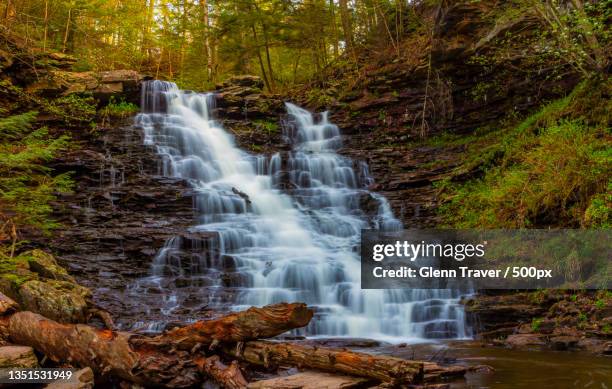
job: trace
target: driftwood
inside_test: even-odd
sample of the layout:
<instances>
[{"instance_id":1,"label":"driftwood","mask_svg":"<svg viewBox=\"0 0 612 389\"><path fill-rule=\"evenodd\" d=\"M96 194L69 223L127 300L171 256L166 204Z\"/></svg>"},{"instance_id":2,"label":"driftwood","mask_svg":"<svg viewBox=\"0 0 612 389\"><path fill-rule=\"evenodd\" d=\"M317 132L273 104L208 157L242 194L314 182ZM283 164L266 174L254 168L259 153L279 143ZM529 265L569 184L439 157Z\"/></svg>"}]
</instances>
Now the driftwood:
<instances>
[{"instance_id":1,"label":"driftwood","mask_svg":"<svg viewBox=\"0 0 612 389\"><path fill-rule=\"evenodd\" d=\"M51 360L57 362L66 362L82 367L89 367L97 374L103 376L112 375L135 383L173 387L188 387L201 381L199 370L186 352L170 354L160 352L153 348L133 346L130 341L133 336L129 333L95 329L91 326L79 324L61 324L28 311L15 313L1 319L1 325L6 328L11 342L32 347L45 355Z\"/></svg>"},{"instance_id":2,"label":"driftwood","mask_svg":"<svg viewBox=\"0 0 612 389\"><path fill-rule=\"evenodd\" d=\"M231 314L219 319L195 323L185 327L173 330L153 338L144 337L125 332L98 329L82 324L61 324L32 312L12 312L14 304L8 297L0 295L0 306L10 307L0 319L0 332L14 343L32 347L56 362L66 362L84 367L89 367L97 374L103 376L111 375L140 384L174 387L185 387L194 385L202 381L202 375L207 375L230 388L247 386L236 364L226 367L218 358L194 359L190 351L184 351L185 347L195 347L199 344L210 344L221 341L238 341L254 339L260 336L274 336L291 329L307 324L313 313L303 304L278 304Z\"/></svg>"},{"instance_id":3,"label":"driftwood","mask_svg":"<svg viewBox=\"0 0 612 389\"><path fill-rule=\"evenodd\" d=\"M237 389L246 388L248 384L247 380L244 377L241 372L237 362L233 361L230 366L225 365L218 356L214 355L207 358L198 358L194 360L196 364L206 375L211 377L218 383L222 385L222 387L229 389Z\"/></svg>"},{"instance_id":4,"label":"driftwood","mask_svg":"<svg viewBox=\"0 0 612 389\"><path fill-rule=\"evenodd\" d=\"M185 350L189 350L199 345L210 345L213 349L219 342L239 342L273 337L293 329L303 327L309 323L314 312L302 303L280 303L266 306L262 308L252 307L247 310L227 315L217 319L202 321L183 327L174 329L153 338L144 340L146 343L163 345L170 344L174 347Z\"/></svg>"},{"instance_id":5,"label":"driftwood","mask_svg":"<svg viewBox=\"0 0 612 389\"><path fill-rule=\"evenodd\" d=\"M252 364L263 366L267 368L281 366L294 366L336 373L342 373L354 376L374 379L396 385L407 384L422 381L424 372L422 362L405 360L393 357L382 356L328 348L267 341L251 341L245 343L243 347L223 347L223 352L230 356L243 360Z\"/></svg>"},{"instance_id":6,"label":"driftwood","mask_svg":"<svg viewBox=\"0 0 612 389\"><path fill-rule=\"evenodd\" d=\"M414 361L331 348L267 341L252 340L264 337L272 337L294 328L305 326L312 317L312 311L303 304L277 304L230 314L214 320L203 321L168 331L152 338L125 332L98 329L84 324L62 324L32 312L15 312L16 304L0 293L0 334L13 343L34 348L52 361L90 368L99 377L114 376L140 385L178 388L198 385L209 377L225 388L240 389L249 387L270 388L313 377L326 377L332 387L345 388L380 383L385 387L403 386L463 375L468 370L464 367L442 367L434 363ZM303 373L294 377L249 384L235 359L266 368L289 367L319 371ZM233 360L228 366L216 355L209 355L212 348Z\"/></svg>"}]
</instances>

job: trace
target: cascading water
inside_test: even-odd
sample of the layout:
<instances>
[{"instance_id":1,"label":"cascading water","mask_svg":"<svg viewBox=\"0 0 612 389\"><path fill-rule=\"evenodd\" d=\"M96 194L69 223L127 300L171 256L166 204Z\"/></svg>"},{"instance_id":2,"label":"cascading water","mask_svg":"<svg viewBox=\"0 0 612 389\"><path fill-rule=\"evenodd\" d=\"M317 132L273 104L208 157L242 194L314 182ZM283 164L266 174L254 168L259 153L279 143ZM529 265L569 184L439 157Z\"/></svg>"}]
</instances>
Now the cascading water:
<instances>
[{"instance_id":1,"label":"cascading water","mask_svg":"<svg viewBox=\"0 0 612 389\"><path fill-rule=\"evenodd\" d=\"M366 165L338 155L335 151L342 143L338 127L329 122L325 112L316 118L309 112L290 103L286 103L289 120L285 134L294 147L292 152L268 157L251 155L237 148L232 137L211 116L215 96L181 91L172 82L152 81L143 85L142 113L137 116L137 123L144 131L146 144L155 146L162 160L161 174L188 180L195 190L194 205L200 224L193 227L188 233L206 237L206 244L181 237L170 239L156 257L149 276L138 281L129 291L142 296L157 292L164 316L179 312L181 308L199 299L209 306L235 309L284 301L302 301L316 308L316 316L304 333L313 336L341 336L396 339L459 338L466 336L462 309L458 303L459 293L451 290L360 290L360 260L356 252L362 228L400 229L402 225L394 218L386 199L365 189L371 182Z\"/></svg>"}]
</instances>

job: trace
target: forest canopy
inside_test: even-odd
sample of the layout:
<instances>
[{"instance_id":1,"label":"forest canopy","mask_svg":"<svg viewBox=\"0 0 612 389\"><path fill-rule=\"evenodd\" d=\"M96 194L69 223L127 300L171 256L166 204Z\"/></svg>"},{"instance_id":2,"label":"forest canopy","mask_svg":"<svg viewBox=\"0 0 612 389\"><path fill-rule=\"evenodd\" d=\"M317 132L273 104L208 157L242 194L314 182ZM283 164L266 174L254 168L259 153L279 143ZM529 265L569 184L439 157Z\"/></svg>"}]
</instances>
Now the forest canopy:
<instances>
[{"instance_id":1,"label":"forest canopy","mask_svg":"<svg viewBox=\"0 0 612 389\"><path fill-rule=\"evenodd\" d=\"M20 35L26 45L39 50L52 50L71 54L80 59L75 70L100 70L128 68L175 80L184 86L201 87L211 86L228 74L259 74L269 90L277 90L289 84L306 81L331 63L354 56L354 46L372 41L396 42L401 34L415 21L407 16L414 3L400 0L107 0L3 0L0 3L1 23L5 30Z\"/></svg>"}]
</instances>

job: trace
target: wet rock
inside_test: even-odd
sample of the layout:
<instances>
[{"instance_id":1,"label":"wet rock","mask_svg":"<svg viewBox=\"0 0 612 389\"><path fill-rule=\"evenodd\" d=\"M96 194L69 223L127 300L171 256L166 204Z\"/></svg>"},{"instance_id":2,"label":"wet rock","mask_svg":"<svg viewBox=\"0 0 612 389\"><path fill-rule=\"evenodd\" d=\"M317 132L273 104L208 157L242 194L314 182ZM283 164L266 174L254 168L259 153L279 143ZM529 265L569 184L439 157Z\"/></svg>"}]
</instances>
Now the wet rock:
<instances>
[{"instance_id":1,"label":"wet rock","mask_svg":"<svg viewBox=\"0 0 612 389\"><path fill-rule=\"evenodd\" d=\"M511 335L507 338L505 343L509 346L513 348L520 348L532 346L541 346L545 345L545 338L543 335L535 334L517 334L515 335Z\"/></svg>"},{"instance_id":2,"label":"wet rock","mask_svg":"<svg viewBox=\"0 0 612 389\"><path fill-rule=\"evenodd\" d=\"M575 348L578 346L579 339L575 337L569 336L556 336L549 339L551 348L558 351L563 351Z\"/></svg>"},{"instance_id":3,"label":"wet rock","mask_svg":"<svg viewBox=\"0 0 612 389\"><path fill-rule=\"evenodd\" d=\"M13 367L18 368L34 368L39 366L38 360L32 348L27 346L9 345L0 347L0 369Z\"/></svg>"},{"instance_id":4,"label":"wet rock","mask_svg":"<svg viewBox=\"0 0 612 389\"><path fill-rule=\"evenodd\" d=\"M91 368L87 367L86 368L76 371L70 381L63 381L59 380L46 386L45 389L92 389L94 386L94 374Z\"/></svg>"},{"instance_id":5,"label":"wet rock","mask_svg":"<svg viewBox=\"0 0 612 389\"><path fill-rule=\"evenodd\" d=\"M605 349L606 342L599 339L591 338L583 338L578 341L577 346L579 348L592 353L599 354L603 353Z\"/></svg>"}]
</instances>

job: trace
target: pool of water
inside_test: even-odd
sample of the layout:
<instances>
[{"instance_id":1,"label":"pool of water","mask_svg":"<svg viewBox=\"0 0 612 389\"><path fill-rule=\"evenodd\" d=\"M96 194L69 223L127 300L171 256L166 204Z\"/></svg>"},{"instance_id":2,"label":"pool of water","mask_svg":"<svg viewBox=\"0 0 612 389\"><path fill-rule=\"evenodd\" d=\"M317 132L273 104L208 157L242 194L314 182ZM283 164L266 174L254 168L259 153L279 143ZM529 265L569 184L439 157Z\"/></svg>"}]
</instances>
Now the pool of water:
<instances>
[{"instance_id":1,"label":"pool of water","mask_svg":"<svg viewBox=\"0 0 612 389\"><path fill-rule=\"evenodd\" d=\"M532 350L516 350L504 348L484 346L477 342L468 341L464 342L454 341L423 345L412 345L404 347L390 346L381 346L368 351L405 358L432 359L439 363L450 362L473 365L487 365L494 368L494 372L484 373L480 372L468 373L467 378L451 382L451 387L455 389L476 388L507 389L554 389L577 388L612 389L612 357L598 356L584 352L563 352Z\"/></svg>"}]
</instances>

